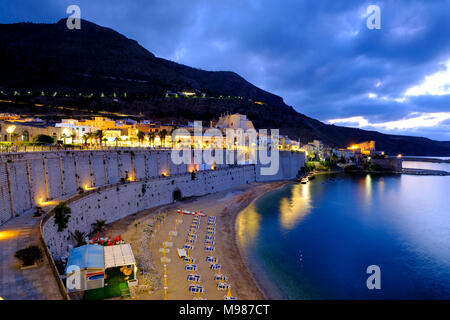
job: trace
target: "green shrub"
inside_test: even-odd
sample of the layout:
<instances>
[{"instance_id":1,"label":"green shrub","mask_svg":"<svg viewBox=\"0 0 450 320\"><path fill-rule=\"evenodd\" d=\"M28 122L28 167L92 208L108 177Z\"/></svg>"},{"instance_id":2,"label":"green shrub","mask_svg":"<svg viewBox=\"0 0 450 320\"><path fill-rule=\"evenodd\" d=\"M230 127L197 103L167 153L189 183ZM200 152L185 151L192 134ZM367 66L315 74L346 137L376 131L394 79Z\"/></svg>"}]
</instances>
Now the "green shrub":
<instances>
[{"instance_id":1,"label":"green shrub","mask_svg":"<svg viewBox=\"0 0 450 320\"><path fill-rule=\"evenodd\" d=\"M316 167L315 163L313 162L307 162L305 165L305 170L308 172L314 171Z\"/></svg>"},{"instance_id":2,"label":"green shrub","mask_svg":"<svg viewBox=\"0 0 450 320\"><path fill-rule=\"evenodd\" d=\"M383 168L379 165L375 163L370 163L369 166L369 170L374 171L382 171Z\"/></svg>"},{"instance_id":3,"label":"green shrub","mask_svg":"<svg viewBox=\"0 0 450 320\"><path fill-rule=\"evenodd\" d=\"M55 210L54 222L58 227L58 232L62 232L66 227L67 229L67 224L70 218L71 208L66 205L65 202L61 202L55 207L54 211Z\"/></svg>"},{"instance_id":4,"label":"green shrub","mask_svg":"<svg viewBox=\"0 0 450 320\"><path fill-rule=\"evenodd\" d=\"M32 265L37 261L39 261L42 257L42 249L35 245L33 245L26 248L19 250L15 253L15 257L22 261L22 262L24 266L28 266Z\"/></svg>"},{"instance_id":5,"label":"green shrub","mask_svg":"<svg viewBox=\"0 0 450 320\"><path fill-rule=\"evenodd\" d=\"M37 135L32 138L32 142L36 144L53 144L54 142L54 141L53 137L46 135L42 134L38 134L40 135Z\"/></svg>"},{"instance_id":6,"label":"green shrub","mask_svg":"<svg viewBox=\"0 0 450 320\"><path fill-rule=\"evenodd\" d=\"M357 171L358 167L357 169L357 166L353 165L348 165L350 166L346 166L344 170L347 172L356 171Z\"/></svg>"}]
</instances>

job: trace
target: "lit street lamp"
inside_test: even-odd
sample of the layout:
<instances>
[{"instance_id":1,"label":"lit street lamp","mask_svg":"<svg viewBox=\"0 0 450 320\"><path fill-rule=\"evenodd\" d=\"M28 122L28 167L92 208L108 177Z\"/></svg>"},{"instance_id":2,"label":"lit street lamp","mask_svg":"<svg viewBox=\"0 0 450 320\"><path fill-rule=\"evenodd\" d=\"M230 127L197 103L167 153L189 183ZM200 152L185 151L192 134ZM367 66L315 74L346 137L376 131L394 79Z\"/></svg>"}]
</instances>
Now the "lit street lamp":
<instances>
[{"instance_id":1,"label":"lit street lamp","mask_svg":"<svg viewBox=\"0 0 450 320\"><path fill-rule=\"evenodd\" d=\"M13 125L9 126L6 130L10 135L10 140L12 143L12 133L15 131L16 127L15 125Z\"/></svg>"}]
</instances>

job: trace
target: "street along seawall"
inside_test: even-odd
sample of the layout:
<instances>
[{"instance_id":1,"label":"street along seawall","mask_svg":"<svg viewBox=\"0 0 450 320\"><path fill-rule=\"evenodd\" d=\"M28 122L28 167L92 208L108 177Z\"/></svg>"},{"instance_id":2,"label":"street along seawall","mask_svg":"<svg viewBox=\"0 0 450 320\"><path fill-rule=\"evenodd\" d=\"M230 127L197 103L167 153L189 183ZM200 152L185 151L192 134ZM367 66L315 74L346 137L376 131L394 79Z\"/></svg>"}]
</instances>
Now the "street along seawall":
<instances>
[{"instance_id":1,"label":"street along seawall","mask_svg":"<svg viewBox=\"0 0 450 320\"><path fill-rule=\"evenodd\" d=\"M134 181L146 181L149 186L160 184L163 176L177 177L174 186L184 183L179 176L191 177L190 171L196 169L196 165L175 165L171 160L170 150L126 149L115 150L42 152L0 154L0 225L31 208L44 205L48 201L63 197L67 198L77 194L79 188L87 188L107 186L118 183L122 180L129 178ZM250 165L253 170L253 177L248 177L248 182L259 181L271 181L287 179L293 179L304 162L304 153L280 152L280 164L278 172L274 175L264 176L260 175L260 165ZM221 188L222 179L214 173L220 170L242 167L243 166L216 165L216 170L198 172L199 178L202 174L211 175L215 188ZM240 170L231 170L229 175L239 175ZM208 192L215 192L212 187Z\"/></svg>"}]
</instances>

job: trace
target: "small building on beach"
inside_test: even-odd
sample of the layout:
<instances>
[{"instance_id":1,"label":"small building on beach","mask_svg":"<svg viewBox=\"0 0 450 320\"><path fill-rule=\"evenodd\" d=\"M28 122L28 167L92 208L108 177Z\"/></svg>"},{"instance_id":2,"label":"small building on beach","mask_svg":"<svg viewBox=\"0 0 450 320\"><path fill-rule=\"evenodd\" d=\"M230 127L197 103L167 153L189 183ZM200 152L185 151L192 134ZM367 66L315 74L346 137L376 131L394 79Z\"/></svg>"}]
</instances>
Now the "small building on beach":
<instances>
[{"instance_id":1,"label":"small building on beach","mask_svg":"<svg viewBox=\"0 0 450 320\"><path fill-rule=\"evenodd\" d=\"M71 250L69 256L65 272L66 276L66 286L68 292L85 291L109 287L118 286L122 283L126 283L127 288L130 282L136 283L136 274L137 270L136 263L130 244L125 244L106 246L88 244Z\"/></svg>"}]
</instances>

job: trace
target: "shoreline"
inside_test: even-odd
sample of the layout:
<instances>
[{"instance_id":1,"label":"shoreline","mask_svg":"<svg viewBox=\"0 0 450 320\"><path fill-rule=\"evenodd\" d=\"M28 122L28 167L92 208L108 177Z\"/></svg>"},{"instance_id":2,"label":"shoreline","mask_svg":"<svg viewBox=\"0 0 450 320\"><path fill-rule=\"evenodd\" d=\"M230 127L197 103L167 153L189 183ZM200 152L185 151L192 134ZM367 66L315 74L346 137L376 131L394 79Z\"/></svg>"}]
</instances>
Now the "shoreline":
<instances>
[{"instance_id":1,"label":"shoreline","mask_svg":"<svg viewBox=\"0 0 450 320\"><path fill-rule=\"evenodd\" d=\"M160 252L161 243L166 240L176 218L176 209L191 210L200 210L217 217L217 228L216 233L217 241L215 254L219 259L222 266L222 272L229 277L232 288L232 294L240 300L263 300L267 299L257 280L250 270L248 260L239 245L237 237L236 223L238 215L260 197L293 182L292 180L274 182L254 183L233 188L221 192L198 197L189 198L179 202L139 212L107 225L102 233L107 236L114 237L121 233L123 239L132 246L137 262L143 266L145 271L145 279L138 275L139 283L148 286L151 290L137 293L134 298L144 300L151 299L164 300L163 281L163 268L160 262ZM184 264L175 254L176 248L180 248L184 242L184 235L192 218L188 216L183 216L185 221L176 228L181 236L173 238L174 244L169 256L172 261L168 266L169 275L168 280L169 294L167 299L172 300L191 299L187 292L188 284L185 277ZM209 264L205 263L203 249L199 246L192 251L193 256L197 257L199 268L206 290L204 297L209 300L221 300L225 292L216 289L213 279L214 271L209 270ZM155 234L150 237L144 231L147 223L164 212L168 214L166 220ZM201 225L206 227L206 222Z\"/></svg>"},{"instance_id":2,"label":"shoreline","mask_svg":"<svg viewBox=\"0 0 450 320\"><path fill-rule=\"evenodd\" d=\"M243 253L243 251L238 241L237 236L237 231L236 233L237 228L236 224L238 215L243 211L254 203L259 199L269 193L275 191L284 187L289 184L294 183L294 181L283 181L274 188L261 193L252 200L241 210L234 215L233 220L233 225L234 241L238 251L243 264L247 270L255 286L256 286L263 297L264 300L268 300L270 299L264 289L262 289L262 285L259 282L257 277L251 270L249 266L250 263L247 255Z\"/></svg>"}]
</instances>

